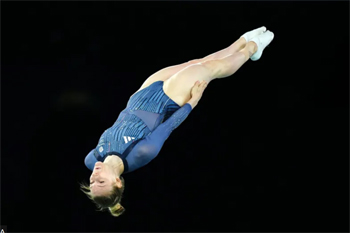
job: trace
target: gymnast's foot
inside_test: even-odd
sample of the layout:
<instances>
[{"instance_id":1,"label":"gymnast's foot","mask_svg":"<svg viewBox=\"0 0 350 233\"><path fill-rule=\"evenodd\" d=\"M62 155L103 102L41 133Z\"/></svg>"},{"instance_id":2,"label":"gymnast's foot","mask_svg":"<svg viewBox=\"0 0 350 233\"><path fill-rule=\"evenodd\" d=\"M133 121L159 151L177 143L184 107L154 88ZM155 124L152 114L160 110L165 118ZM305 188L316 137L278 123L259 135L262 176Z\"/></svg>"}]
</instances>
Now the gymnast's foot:
<instances>
[{"instance_id":1,"label":"gymnast's foot","mask_svg":"<svg viewBox=\"0 0 350 233\"><path fill-rule=\"evenodd\" d=\"M258 28L251 31L246 32L246 33L241 36L242 37L246 40L246 43L250 41L255 37L260 35L266 31L266 27L263 26L263 27Z\"/></svg>"},{"instance_id":2,"label":"gymnast's foot","mask_svg":"<svg viewBox=\"0 0 350 233\"><path fill-rule=\"evenodd\" d=\"M259 60L262 55L264 49L270 44L274 37L274 33L268 30L268 31L265 32L250 40L257 44L257 51L249 58L253 61L255 61Z\"/></svg>"}]
</instances>

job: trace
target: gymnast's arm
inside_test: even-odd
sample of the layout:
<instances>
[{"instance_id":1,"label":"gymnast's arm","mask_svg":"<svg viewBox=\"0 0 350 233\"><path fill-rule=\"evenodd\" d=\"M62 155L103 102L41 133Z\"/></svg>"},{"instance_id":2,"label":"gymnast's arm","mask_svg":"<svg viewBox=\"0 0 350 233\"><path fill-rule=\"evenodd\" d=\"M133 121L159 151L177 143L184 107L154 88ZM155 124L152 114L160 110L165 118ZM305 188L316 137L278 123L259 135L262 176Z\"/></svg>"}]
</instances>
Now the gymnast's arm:
<instances>
[{"instance_id":1,"label":"gymnast's arm","mask_svg":"<svg viewBox=\"0 0 350 233\"><path fill-rule=\"evenodd\" d=\"M179 109L174 113L173 113L171 117L163 123L158 126L152 133L139 142L135 146L130 153L127 158L129 166L128 172L135 170L147 164L157 156L162 147L164 143L170 135L172 131L178 127L187 117L192 110L191 103L186 103L183 107Z\"/></svg>"},{"instance_id":2,"label":"gymnast's arm","mask_svg":"<svg viewBox=\"0 0 350 233\"><path fill-rule=\"evenodd\" d=\"M144 139L138 142L132 150L126 159L128 163L128 172L135 170L147 164L157 156L163 145L165 141L170 136L171 132L175 129L186 119L189 114L198 103L201 98L204 91L208 83L204 81L201 82L197 81L193 87L191 91L191 99L183 106L179 109L167 120L163 123L158 126L153 132Z\"/></svg>"}]
</instances>

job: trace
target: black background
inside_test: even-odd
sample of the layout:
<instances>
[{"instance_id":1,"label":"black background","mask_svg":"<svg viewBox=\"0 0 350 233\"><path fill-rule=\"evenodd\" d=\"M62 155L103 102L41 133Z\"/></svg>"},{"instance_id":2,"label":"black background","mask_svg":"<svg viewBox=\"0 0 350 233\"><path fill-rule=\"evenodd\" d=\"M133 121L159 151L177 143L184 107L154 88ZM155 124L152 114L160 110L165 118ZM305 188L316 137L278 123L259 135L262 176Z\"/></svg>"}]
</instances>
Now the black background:
<instances>
[{"instance_id":1,"label":"black background","mask_svg":"<svg viewBox=\"0 0 350 233\"><path fill-rule=\"evenodd\" d=\"M2 23L2 48L1 107L2 127L1 162L2 184L1 225L7 225L7 231L89 231L93 232L114 231L348 231L348 163L348 154L349 2L3 2L1 15ZM132 173L125 175L126 187L122 204L127 210L121 217L114 218L107 212L97 212L95 206L79 189L79 182L88 181L90 172L83 163L86 154L95 147L102 132L112 125L130 97L151 74L165 67L200 58L230 45L244 33L263 25L276 34L275 38L258 62L249 61L233 76L211 82L198 105L180 127L173 132L157 157L148 165Z\"/></svg>"}]
</instances>

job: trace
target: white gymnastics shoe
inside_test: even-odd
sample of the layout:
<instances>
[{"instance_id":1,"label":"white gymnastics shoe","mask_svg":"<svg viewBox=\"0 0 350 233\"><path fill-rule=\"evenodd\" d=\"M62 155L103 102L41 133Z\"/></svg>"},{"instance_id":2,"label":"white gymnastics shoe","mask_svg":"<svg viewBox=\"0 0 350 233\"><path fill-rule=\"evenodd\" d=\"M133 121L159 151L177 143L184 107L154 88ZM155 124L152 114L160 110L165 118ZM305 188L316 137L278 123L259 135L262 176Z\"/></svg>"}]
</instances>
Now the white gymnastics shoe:
<instances>
[{"instance_id":1,"label":"white gymnastics shoe","mask_svg":"<svg viewBox=\"0 0 350 233\"><path fill-rule=\"evenodd\" d=\"M269 31L267 31L260 35L250 40L254 42L257 44L257 52L252 55L250 59L253 61L255 61L259 60L262 55L264 49L270 44L274 37L274 33L268 30Z\"/></svg>"},{"instance_id":2,"label":"white gymnastics shoe","mask_svg":"<svg viewBox=\"0 0 350 233\"><path fill-rule=\"evenodd\" d=\"M258 28L251 31L249 31L242 35L241 37L243 37L246 41L247 42L252 41L250 40L257 36L265 32L266 31L266 27L263 26L263 27Z\"/></svg>"}]
</instances>

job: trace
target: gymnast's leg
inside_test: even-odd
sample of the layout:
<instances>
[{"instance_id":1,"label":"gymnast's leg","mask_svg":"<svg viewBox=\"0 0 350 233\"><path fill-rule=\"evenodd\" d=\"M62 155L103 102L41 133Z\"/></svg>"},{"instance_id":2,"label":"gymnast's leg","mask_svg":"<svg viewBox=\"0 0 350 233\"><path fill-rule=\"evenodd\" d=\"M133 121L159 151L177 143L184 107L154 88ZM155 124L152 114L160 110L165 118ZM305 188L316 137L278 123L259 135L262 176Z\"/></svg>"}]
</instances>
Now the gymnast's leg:
<instances>
[{"instance_id":1,"label":"gymnast's leg","mask_svg":"<svg viewBox=\"0 0 350 233\"><path fill-rule=\"evenodd\" d=\"M184 69L180 71L164 82L164 86L163 86L165 93L177 103L182 106L189 100L192 87L197 80L203 80L208 83L213 80L223 78L230 76L236 72L248 59L257 54L261 56L263 49L273 40L273 33L268 31L256 39L247 43L244 48L234 53L220 59L206 61L188 66ZM258 60L260 57L256 57Z\"/></svg>"},{"instance_id":2,"label":"gymnast's leg","mask_svg":"<svg viewBox=\"0 0 350 233\"><path fill-rule=\"evenodd\" d=\"M197 59L193 59L187 62L180 64L164 68L158 71L147 78L138 91L148 86L154 82L159 81L165 81L173 75L191 65L208 61L213 60L221 59L239 51L243 49L248 41L253 38L261 34L266 31L266 27L262 27L249 31L244 34L236 41L226 48L219 51L211 54L203 58Z\"/></svg>"},{"instance_id":3,"label":"gymnast's leg","mask_svg":"<svg viewBox=\"0 0 350 233\"><path fill-rule=\"evenodd\" d=\"M249 31L242 35L241 37L228 47L219 51L209 55L201 59L197 59L193 61L197 62L203 62L211 60L216 60L221 59L228 56L241 50L245 47L247 42L253 38L261 34L266 31L266 27L261 27L250 31Z\"/></svg>"}]
</instances>

